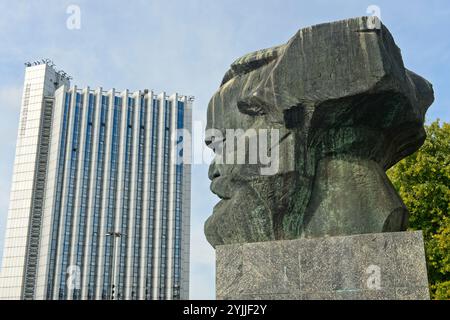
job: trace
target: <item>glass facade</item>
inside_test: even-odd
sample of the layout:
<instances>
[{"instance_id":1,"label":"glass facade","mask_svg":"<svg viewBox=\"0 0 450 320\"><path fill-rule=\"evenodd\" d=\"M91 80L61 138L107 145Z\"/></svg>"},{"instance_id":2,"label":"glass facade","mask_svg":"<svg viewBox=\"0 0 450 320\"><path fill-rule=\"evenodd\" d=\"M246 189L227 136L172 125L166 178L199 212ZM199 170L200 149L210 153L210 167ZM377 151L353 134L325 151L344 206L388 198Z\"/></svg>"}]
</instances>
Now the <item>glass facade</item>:
<instances>
[{"instance_id":1,"label":"glass facade","mask_svg":"<svg viewBox=\"0 0 450 320\"><path fill-rule=\"evenodd\" d=\"M64 109L64 114L61 134L60 139L61 142L59 146L59 157L57 171L56 199L54 207L56 214L54 214L51 235L50 259L49 263L47 292L46 299L53 299L53 293L57 252L57 247L59 232L60 216L60 212L62 212L62 202L63 186L65 170L66 148L67 141L68 123L70 111L70 106L71 94L69 93L65 96Z\"/></svg>"},{"instance_id":2,"label":"glass facade","mask_svg":"<svg viewBox=\"0 0 450 320\"><path fill-rule=\"evenodd\" d=\"M74 244L76 246L75 257L75 264L79 266L84 264L85 260L84 252L86 244L85 242L86 236L87 218L89 198L89 179L91 172L91 163L90 161L92 152L93 138L93 126L95 107L95 102L94 95L90 93L88 96L88 101L87 106L88 110L86 123L84 154L84 158L83 162L81 192L79 222L79 227L76 240ZM75 288L73 294L73 299L77 300L81 299L81 291L79 288Z\"/></svg>"},{"instance_id":3,"label":"glass facade","mask_svg":"<svg viewBox=\"0 0 450 320\"><path fill-rule=\"evenodd\" d=\"M101 236L100 221L101 208L103 193L103 180L104 158L106 150L106 127L107 111L109 100L107 96L101 96L100 116L99 127L97 129L99 132L97 156L97 168L95 178L94 206L92 211L90 245L87 241L87 244L90 248L88 256L86 260L88 264L88 270L87 275L88 279L87 283L87 299L95 299L97 270L98 253L100 236Z\"/></svg>"},{"instance_id":4,"label":"glass facade","mask_svg":"<svg viewBox=\"0 0 450 320\"><path fill-rule=\"evenodd\" d=\"M129 217L131 194L130 194L132 178L131 177L132 172L133 136L133 130L134 100L130 99L127 108L127 113L125 133L125 153L124 162L125 164L123 184L123 202L121 222L121 230L125 232L128 230L129 222ZM126 236L120 237L119 259L119 276L117 292L119 300L125 298L126 268L128 259L127 254L127 246L128 240Z\"/></svg>"},{"instance_id":5,"label":"glass facade","mask_svg":"<svg viewBox=\"0 0 450 320\"><path fill-rule=\"evenodd\" d=\"M190 170L189 165L171 161L182 154L183 135L173 133L178 129L190 129L191 100L184 96L155 95L151 92L123 92L70 88L66 80L57 86L54 78L59 77L52 68L47 65L27 71L22 108L10 209L3 270L1 276L0 298L7 299L187 299L188 295ZM38 75L39 81L33 82Z\"/></svg>"},{"instance_id":6,"label":"glass facade","mask_svg":"<svg viewBox=\"0 0 450 320\"><path fill-rule=\"evenodd\" d=\"M141 267L140 262L141 242L140 240L143 235L142 228L142 215L144 192L143 194L144 186L144 163L145 151L146 105L144 97L140 97L138 138L137 154L138 152L137 160L137 164L136 195L135 219L134 222L134 238L132 246L133 248L133 253L132 255L133 259L132 270L131 274L132 278L131 299L136 299L138 294L140 269Z\"/></svg>"},{"instance_id":7,"label":"glass facade","mask_svg":"<svg viewBox=\"0 0 450 320\"><path fill-rule=\"evenodd\" d=\"M154 271L153 266L154 223L156 212L156 188L157 156L158 147L158 131L159 105L157 100L154 98L151 104L152 112L151 122L152 124L151 134L150 155L150 183L149 190L150 188L149 201L149 212L147 236L147 245L146 270L145 295L146 299L150 299L153 291L153 275Z\"/></svg>"},{"instance_id":8,"label":"glass facade","mask_svg":"<svg viewBox=\"0 0 450 320\"><path fill-rule=\"evenodd\" d=\"M182 163L176 163L176 179L175 202L175 208L174 241L174 247L172 261L173 259L173 299L180 299L181 273L181 267L182 249L181 245L182 237L182 222L183 200L182 193L183 195L183 175L184 169ZM184 103L178 100L177 105L177 129L181 129L184 128ZM177 140L177 157L182 158L183 154L182 141L183 143L183 135L178 135Z\"/></svg>"},{"instance_id":9,"label":"glass facade","mask_svg":"<svg viewBox=\"0 0 450 320\"><path fill-rule=\"evenodd\" d=\"M167 264L167 256L168 232L167 228L168 216L168 200L169 178L169 159L170 125L170 109L168 101L164 101L164 123L163 146L163 158L162 201L161 222L160 255L160 260L159 270L160 275L159 284L159 299L165 299Z\"/></svg>"},{"instance_id":10,"label":"glass facade","mask_svg":"<svg viewBox=\"0 0 450 320\"><path fill-rule=\"evenodd\" d=\"M110 150L110 162L109 186L107 203L106 229L106 233L114 232L114 223L116 210L115 209L117 189L118 168L119 148L120 139L119 130L121 111L121 107L122 101L120 97L114 97L114 103L112 107L113 116L112 131L112 146ZM104 258L103 278L102 299L107 299L110 297L112 290L112 285L111 280L113 265L113 254L115 238L110 235L105 243Z\"/></svg>"},{"instance_id":11,"label":"glass facade","mask_svg":"<svg viewBox=\"0 0 450 320\"><path fill-rule=\"evenodd\" d=\"M70 250L71 242L70 244L72 229L72 223L74 215L75 193L75 189L77 180L79 138L82 108L81 101L82 97L79 93L75 93L75 101L73 130L71 142L66 145L70 148L66 152L70 155L69 166L69 171L67 187L67 204L60 213L63 217L62 234L62 249L59 255L61 259L59 293L58 299L67 299L66 280L66 271L68 267Z\"/></svg>"}]
</instances>

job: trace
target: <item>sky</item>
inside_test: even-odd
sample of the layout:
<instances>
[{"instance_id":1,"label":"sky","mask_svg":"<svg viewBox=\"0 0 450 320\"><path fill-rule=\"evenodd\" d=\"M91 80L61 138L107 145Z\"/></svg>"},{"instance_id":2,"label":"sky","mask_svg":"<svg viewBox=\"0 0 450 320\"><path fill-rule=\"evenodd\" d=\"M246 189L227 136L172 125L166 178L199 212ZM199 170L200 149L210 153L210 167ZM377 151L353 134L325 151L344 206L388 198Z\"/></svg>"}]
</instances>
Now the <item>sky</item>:
<instances>
[{"instance_id":1,"label":"sky","mask_svg":"<svg viewBox=\"0 0 450 320\"><path fill-rule=\"evenodd\" d=\"M450 93L449 89L450 63L450 4L447 0L409 1L353 0L340 1L260 0L87 0L83 1L45 0L0 0L0 257L2 251L7 214L24 75L24 62L47 58L73 77L72 85L135 90L148 88L158 92L177 93L195 96L193 120L205 122L208 101L217 89L230 64L237 58L249 52L285 43L298 29L320 23L367 15L367 7L375 4L380 10L381 20L389 28L402 52L405 66L433 83L436 100L427 113L427 122L437 119L450 122ZM206 164L193 166L192 177L190 298L195 299L215 299L214 251L206 241L203 232L203 225L218 200L210 191ZM73 16L66 9L75 4L80 10L80 28L67 28L67 20ZM203 137L193 135L198 142Z\"/></svg>"}]
</instances>

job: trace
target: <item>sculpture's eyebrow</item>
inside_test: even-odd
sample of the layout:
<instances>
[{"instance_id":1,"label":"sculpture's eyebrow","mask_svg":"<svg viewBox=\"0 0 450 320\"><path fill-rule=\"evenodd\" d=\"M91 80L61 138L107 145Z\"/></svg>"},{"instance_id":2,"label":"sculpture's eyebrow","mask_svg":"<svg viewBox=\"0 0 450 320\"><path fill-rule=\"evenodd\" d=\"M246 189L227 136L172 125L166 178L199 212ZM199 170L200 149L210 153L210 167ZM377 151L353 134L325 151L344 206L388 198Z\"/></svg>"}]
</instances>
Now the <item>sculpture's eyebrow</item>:
<instances>
[{"instance_id":1,"label":"sculpture's eyebrow","mask_svg":"<svg viewBox=\"0 0 450 320\"><path fill-rule=\"evenodd\" d=\"M238 59L232 63L230 69L226 73L221 84L222 85L224 84L234 77L238 75L247 73L269 63L278 57L280 52L284 45L274 47L265 49L250 53Z\"/></svg>"}]
</instances>

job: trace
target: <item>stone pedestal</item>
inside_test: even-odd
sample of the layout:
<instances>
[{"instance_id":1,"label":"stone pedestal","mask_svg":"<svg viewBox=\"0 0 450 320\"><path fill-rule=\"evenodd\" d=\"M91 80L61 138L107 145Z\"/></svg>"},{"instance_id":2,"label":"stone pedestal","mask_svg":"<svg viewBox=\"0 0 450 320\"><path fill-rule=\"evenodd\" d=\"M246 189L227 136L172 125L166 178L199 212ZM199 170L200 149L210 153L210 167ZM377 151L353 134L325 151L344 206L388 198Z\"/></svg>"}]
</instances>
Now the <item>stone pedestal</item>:
<instances>
[{"instance_id":1,"label":"stone pedestal","mask_svg":"<svg viewBox=\"0 0 450 320\"><path fill-rule=\"evenodd\" d=\"M217 246L216 251L216 287L217 299L293 299L297 300L320 299L332 300L347 299L355 300L368 299L429 299L429 293L422 231L371 234L277 241Z\"/></svg>"}]
</instances>

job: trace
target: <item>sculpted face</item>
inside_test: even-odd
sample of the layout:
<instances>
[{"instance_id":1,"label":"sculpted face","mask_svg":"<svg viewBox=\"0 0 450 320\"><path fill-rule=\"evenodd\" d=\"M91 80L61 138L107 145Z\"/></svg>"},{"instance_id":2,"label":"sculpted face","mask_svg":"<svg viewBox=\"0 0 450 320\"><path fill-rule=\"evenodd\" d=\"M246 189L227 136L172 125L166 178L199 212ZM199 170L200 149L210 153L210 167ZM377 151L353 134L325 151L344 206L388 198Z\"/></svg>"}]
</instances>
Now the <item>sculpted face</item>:
<instances>
[{"instance_id":1,"label":"sculpted face","mask_svg":"<svg viewBox=\"0 0 450 320\"><path fill-rule=\"evenodd\" d=\"M267 87L271 72L285 46L282 46L248 55L235 62L225 76L219 90L212 98L209 105L206 144L215 150L216 157L209 169L209 177L212 181L211 190L221 199L214 209L214 213L206 224L207 239L214 244L233 242L246 242L250 239L267 240L273 239L282 231L281 220L273 213L288 210L290 196L282 200L283 195L291 193L295 186L294 155L294 140L290 130L285 127L282 110L267 104L260 96ZM268 165L257 164L238 164L233 161L226 161L229 156L242 150L249 159L250 148L238 143L245 133L249 133L253 128L257 134L262 129L276 129L278 134L276 143L280 156ZM273 168L275 175L261 175L261 168ZM240 130L235 132L236 140L229 136L233 129ZM224 228L220 226L237 226L234 228ZM272 136L270 130L267 136Z\"/></svg>"},{"instance_id":2,"label":"sculpted face","mask_svg":"<svg viewBox=\"0 0 450 320\"><path fill-rule=\"evenodd\" d=\"M423 127L425 111L433 100L433 90L427 81L404 68L400 53L387 29L382 25L377 29L369 29L368 19L364 17L302 29L284 45L251 53L235 61L226 73L221 85L209 103L206 144L214 150L216 156L210 167L211 190L221 199L205 226L206 237L213 246L223 244L309 237L404 230L407 222L407 210L386 177L385 171L402 158L418 149L425 138ZM236 161L236 154L245 154L245 163Z\"/></svg>"}]
</instances>

